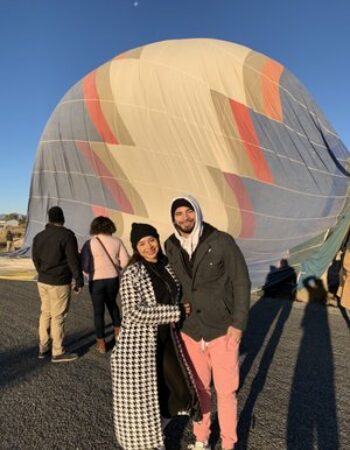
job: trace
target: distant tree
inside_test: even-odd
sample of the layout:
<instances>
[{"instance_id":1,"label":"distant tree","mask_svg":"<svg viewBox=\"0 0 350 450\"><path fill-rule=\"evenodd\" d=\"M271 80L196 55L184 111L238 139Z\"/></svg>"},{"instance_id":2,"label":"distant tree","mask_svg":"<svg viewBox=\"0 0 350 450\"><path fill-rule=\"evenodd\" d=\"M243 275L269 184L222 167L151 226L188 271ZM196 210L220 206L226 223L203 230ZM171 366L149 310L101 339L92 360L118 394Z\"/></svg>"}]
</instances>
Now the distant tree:
<instances>
[{"instance_id":1,"label":"distant tree","mask_svg":"<svg viewBox=\"0 0 350 450\"><path fill-rule=\"evenodd\" d=\"M19 220L19 215L20 214L12 212L14 213L10 213L5 215L5 219L4 219L5 221L14 220Z\"/></svg>"}]
</instances>

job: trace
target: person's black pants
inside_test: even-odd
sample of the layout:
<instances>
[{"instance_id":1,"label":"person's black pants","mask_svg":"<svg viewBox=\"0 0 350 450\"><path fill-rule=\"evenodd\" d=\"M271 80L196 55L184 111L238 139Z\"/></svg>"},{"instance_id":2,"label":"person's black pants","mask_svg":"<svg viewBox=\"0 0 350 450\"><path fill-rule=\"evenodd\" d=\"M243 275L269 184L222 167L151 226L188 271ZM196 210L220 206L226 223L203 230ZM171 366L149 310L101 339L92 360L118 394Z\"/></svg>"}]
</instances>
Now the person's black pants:
<instances>
[{"instance_id":1,"label":"person's black pants","mask_svg":"<svg viewBox=\"0 0 350 450\"><path fill-rule=\"evenodd\" d=\"M157 367L158 389L160 410L162 417L169 418L175 416L180 411L187 410L191 400L190 393L175 350L173 342L169 333L169 337L163 340L158 338L157 347ZM169 327L169 324L162 327Z\"/></svg>"},{"instance_id":2,"label":"person's black pants","mask_svg":"<svg viewBox=\"0 0 350 450\"><path fill-rule=\"evenodd\" d=\"M106 305L112 320L113 327L119 327L121 322L120 313L116 301L119 288L119 277L114 278L89 281L89 289L93 305L94 315L94 320L97 338L105 338L105 333L104 331L105 327L104 317L105 309L105 305Z\"/></svg>"}]
</instances>

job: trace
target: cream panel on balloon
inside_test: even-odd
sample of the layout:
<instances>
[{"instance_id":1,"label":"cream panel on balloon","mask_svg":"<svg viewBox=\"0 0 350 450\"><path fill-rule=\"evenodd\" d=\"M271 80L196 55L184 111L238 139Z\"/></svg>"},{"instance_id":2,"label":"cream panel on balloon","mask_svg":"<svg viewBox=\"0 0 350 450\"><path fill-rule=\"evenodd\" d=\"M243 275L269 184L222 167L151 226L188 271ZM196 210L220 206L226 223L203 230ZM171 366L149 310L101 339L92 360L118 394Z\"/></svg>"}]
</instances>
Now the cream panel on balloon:
<instances>
[{"instance_id":1,"label":"cream panel on balloon","mask_svg":"<svg viewBox=\"0 0 350 450\"><path fill-rule=\"evenodd\" d=\"M158 167L164 175L164 180L158 179L157 197L159 197L159 186L166 190L179 189L186 185L185 193L191 193L197 197L214 193L208 201L208 209L214 218L222 217L224 227L230 220L222 214L223 207L213 208L215 197L221 198L218 188L206 166L212 166L231 173L240 173L236 155L229 150L225 141L227 138L220 127L210 94L206 87L183 77L174 78L174 73L166 67L158 68L163 72L155 77L153 72L145 69L143 73L151 75L147 78L148 92L168 92L161 100L158 96L158 109L148 107L157 104L150 96L145 96L139 81L138 61L129 61L123 60L124 70L112 70L113 78L111 86L120 114L138 150L138 157L141 162L141 175L146 165L151 176L155 176L153 169L149 167L149 154L156 154ZM138 182L137 168L130 160L131 149L125 149L128 156L124 159L118 151L118 162L147 206L149 196L151 201L155 192L148 188L149 194L146 198L144 184ZM134 85L134 90L114 89L125 84ZM163 203L168 204L175 195L169 194ZM167 109L165 114L161 111L162 105ZM174 155L175 160L169 160L169 154ZM166 160L160 159L161 155L167 156ZM171 169L166 169L170 161Z\"/></svg>"},{"instance_id":2,"label":"cream panel on balloon","mask_svg":"<svg viewBox=\"0 0 350 450\"><path fill-rule=\"evenodd\" d=\"M241 86L243 86L243 67L244 61L250 50L243 46L230 44L232 46L223 45L222 41L207 39L192 39L190 40L166 41L154 46L151 45L144 48L141 56L141 60L147 60L156 63L160 66L168 67L173 73L175 77L182 76L186 76L193 79L196 83L206 84L208 89L214 89L246 105L245 98L245 93ZM232 65L232 70L227 69ZM229 63L231 58L232 64Z\"/></svg>"},{"instance_id":3,"label":"cream panel on balloon","mask_svg":"<svg viewBox=\"0 0 350 450\"><path fill-rule=\"evenodd\" d=\"M159 84L156 71L152 66L140 63L139 59L122 59L120 60L113 60L110 65L109 77L112 97L118 108L121 105L128 105L137 108L144 108L153 109L157 111L164 111L164 103L161 90L159 88Z\"/></svg>"},{"instance_id":4,"label":"cream panel on balloon","mask_svg":"<svg viewBox=\"0 0 350 450\"><path fill-rule=\"evenodd\" d=\"M133 140L125 126L118 110L118 106L115 102L109 79L110 69L111 63L102 66L97 70L96 77L97 89L99 97L99 102L103 115L104 119L112 131L118 142L128 145L133 145Z\"/></svg>"},{"instance_id":5,"label":"cream panel on balloon","mask_svg":"<svg viewBox=\"0 0 350 450\"><path fill-rule=\"evenodd\" d=\"M244 86L243 69L245 60L250 51L248 48L237 45L237 52L233 53L231 48L230 52L218 41L209 41L207 50L203 59L203 70L205 74L205 78L208 84L210 89L214 90L242 104L246 105L246 96Z\"/></svg>"},{"instance_id":6,"label":"cream panel on balloon","mask_svg":"<svg viewBox=\"0 0 350 450\"><path fill-rule=\"evenodd\" d=\"M199 40L195 39L187 40L187 46L185 41L181 39L177 41L178 45L174 45L174 41L164 41L159 45L150 45L145 47L142 53L141 58L142 61L148 61L160 68L167 68L173 72L174 78L184 75L194 80L198 83L204 83L203 72L201 64L198 57L201 56L201 46Z\"/></svg>"},{"instance_id":7,"label":"cream panel on balloon","mask_svg":"<svg viewBox=\"0 0 350 450\"><path fill-rule=\"evenodd\" d=\"M144 96L138 82L130 78L130 74L136 77L135 61L132 61L133 71L128 71L128 77L124 71L114 72L114 80L112 84L113 95L118 106L118 110L132 138L136 145L152 149L156 148L162 151L175 152L186 160L202 161L206 165L218 166L224 171L239 173L239 167L237 163L237 155L227 149L226 141L227 137L220 127L210 92L204 87L182 78L173 79L173 74L167 70L152 80L157 84L149 86L148 91L153 92L167 92L163 97L164 112L159 109L150 108L150 104L156 104L157 100ZM123 77L128 78L135 86L135 90L127 94L135 97L131 100L126 97L127 91L115 89L118 84L126 82ZM129 60L122 63L128 64Z\"/></svg>"},{"instance_id":8,"label":"cream panel on balloon","mask_svg":"<svg viewBox=\"0 0 350 450\"><path fill-rule=\"evenodd\" d=\"M130 183L147 208L147 216L156 218L157 222L167 223L169 219L169 205L174 197L190 193L200 200L203 207L206 206L207 217L215 219L221 217L222 226L227 225L228 219L222 215L223 205L217 185L204 165L190 164L184 164L182 160L174 155L169 155L152 152L136 147L121 147L118 152L113 154L126 177L128 182L120 181L121 185L128 194L128 187ZM212 207L216 203L218 207Z\"/></svg>"},{"instance_id":9,"label":"cream panel on balloon","mask_svg":"<svg viewBox=\"0 0 350 450\"><path fill-rule=\"evenodd\" d=\"M218 154L227 153L231 171L232 171L232 160L225 145L219 145L220 152L215 152L214 144L208 145L208 141L203 142L204 136L200 134L196 136L197 128L184 127L182 122L174 121L170 125L162 115L162 121L157 121L152 114L142 116L142 110L129 111L130 118L126 112L130 108L121 108L123 118L135 141L141 175L145 175L145 168L149 167L151 157L155 159L158 170L165 174L164 181L159 181L159 186L163 188L168 186L176 188L179 184L179 180L187 185L186 191L193 193L198 190L199 193L217 191L216 186L206 166L218 167L222 170L224 169L217 158ZM137 169L131 158L133 148L126 148L124 152L118 151L118 162L130 180L129 169L135 174ZM211 158L202 158L209 149ZM150 168L150 174L154 177L153 168ZM141 129L136 126L138 122L142 124ZM160 141L164 145L159 145Z\"/></svg>"},{"instance_id":10,"label":"cream panel on balloon","mask_svg":"<svg viewBox=\"0 0 350 450\"><path fill-rule=\"evenodd\" d=\"M237 163L242 153L237 154L227 149L226 140L237 136L237 134L228 136L224 133L214 106L211 92L203 85L194 83L184 77L180 77L174 80L171 73L165 72L161 78L164 83L164 90L169 92L167 106L174 129L177 131L179 140L186 145L186 153L190 153L196 161L201 160L204 164L216 166L227 172L239 173L241 169ZM229 111L231 124L235 123L231 112ZM227 105L230 106L227 99L225 96Z\"/></svg>"}]
</instances>

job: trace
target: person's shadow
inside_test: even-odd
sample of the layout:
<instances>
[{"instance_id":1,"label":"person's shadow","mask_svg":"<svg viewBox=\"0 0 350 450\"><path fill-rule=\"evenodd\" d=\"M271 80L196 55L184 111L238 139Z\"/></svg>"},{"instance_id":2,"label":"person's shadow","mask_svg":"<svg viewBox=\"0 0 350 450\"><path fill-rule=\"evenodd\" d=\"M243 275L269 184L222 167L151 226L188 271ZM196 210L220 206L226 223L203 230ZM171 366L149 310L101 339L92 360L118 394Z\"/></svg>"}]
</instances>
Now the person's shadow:
<instances>
[{"instance_id":1,"label":"person's shadow","mask_svg":"<svg viewBox=\"0 0 350 450\"><path fill-rule=\"evenodd\" d=\"M241 389L245 382L249 372L256 358L263 346L268 334L271 333L270 337L265 347L258 370L251 384L250 391L240 414L238 424L238 450L246 450L249 448L248 443L250 430L254 428L256 419L254 413L254 408L260 394L264 388L269 371L272 362L286 323L290 314L292 306L292 301L287 299L274 299L262 297L251 309L246 333L242 342L242 350L248 349L248 352L241 367L240 373L241 381ZM272 325L274 330L271 332Z\"/></svg>"},{"instance_id":2,"label":"person's shadow","mask_svg":"<svg viewBox=\"0 0 350 450\"><path fill-rule=\"evenodd\" d=\"M286 323L290 314L294 297L296 281L296 275L294 270L288 263L286 259L280 260L280 267L271 266L263 287L264 295L253 306L250 311L248 325L241 346L241 353L247 353L240 369L240 390L242 388L258 354L259 354L269 333L270 336L264 350L258 370L252 382L249 393L239 417L238 426L238 449L243 450L248 449L249 434L251 429L255 426L256 418L254 412L256 402L265 385L269 370L272 362Z\"/></svg>"},{"instance_id":3,"label":"person's shadow","mask_svg":"<svg viewBox=\"0 0 350 450\"><path fill-rule=\"evenodd\" d=\"M322 280L314 276L310 276L303 280L303 284L306 289L308 293L309 304L310 303L317 303L326 304L327 300L327 291L325 288Z\"/></svg>"},{"instance_id":4,"label":"person's shadow","mask_svg":"<svg viewBox=\"0 0 350 450\"><path fill-rule=\"evenodd\" d=\"M263 288L264 296L267 297L274 297L294 299L296 290L296 273L293 267L289 265L288 260L284 258L280 260L279 268L270 264L270 270L266 278Z\"/></svg>"},{"instance_id":5,"label":"person's shadow","mask_svg":"<svg viewBox=\"0 0 350 450\"><path fill-rule=\"evenodd\" d=\"M287 266L286 277L281 279L276 283L277 272L284 270L285 266L279 269L274 266L270 266L270 271L267 276L264 286L264 295L250 308L248 323L240 348L240 354L247 354L240 368L240 390L243 386L246 378L253 364L256 357L260 351L273 323L282 310L288 310L288 316L291 309L291 303L285 300L294 300L296 277L294 269L290 266Z\"/></svg>"},{"instance_id":6,"label":"person's shadow","mask_svg":"<svg viewBox=\"0 0 350 450\"><path fill-rule=\"evenodd\" d=\"M332 294L337 301L338 307L343 318L349 329L350 327L350 320L349 313L346 308L341 305L339 297L337 295L339 284L339 273L341 269L341 258L335 258L329 268L327 274L327 280L329 292Z\"/></svg>"},{"instance_id":7,"label":"person's shadow","mask_svg":"<svg viewBox=\"0 0 350 450\"><path fill-rule=\"evenodd\" d=\"M342 316L349 329L350 329L350 319L348 310L341 305L339 299L338 304L338 306Z\"/></svg>"},{"instance_id":8,"label":"person's shadow","mask_svg":"<svg viewBox=\"0 0 350 450\"><path fill-rule=\"evenodd\" d=\"M328 319L327 307L321 303L320 299L324 293L317 280L309 280L308 288L312 299L316 299L316 303L311 302L306 305L302 323L303 335L301 341L291 388L287 424L287 450L311 450L316 448L315 443L317 441L317 448L321 450L339 450L339 443L334 378L334 366L330 333Z\"/></svg>"}]
</instances>

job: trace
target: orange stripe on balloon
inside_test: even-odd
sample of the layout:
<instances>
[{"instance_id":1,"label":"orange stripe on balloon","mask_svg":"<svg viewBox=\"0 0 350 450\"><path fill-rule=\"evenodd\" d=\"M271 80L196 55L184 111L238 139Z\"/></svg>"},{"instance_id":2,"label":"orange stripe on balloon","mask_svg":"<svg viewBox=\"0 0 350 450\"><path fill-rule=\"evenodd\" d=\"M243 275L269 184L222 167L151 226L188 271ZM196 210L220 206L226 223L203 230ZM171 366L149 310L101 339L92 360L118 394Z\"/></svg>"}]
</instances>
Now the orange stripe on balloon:
<instances>
[{"instance_id":1,"label":"orange stripe on balloon","mask_svg":"<svg viewBox=\"0 0 350 450\"><path fill-rule=\"evenodd\" d=\"M86 160L90 166L94 171L97 177L99 177L101 181L116 202L118 209L122 211L130 214L134 214L134 210L131 204L123 190L115 178L113 173L109 171L109 170L98 156L96 153L94 153L89 144L85 142L76 142L77 147L84 156Z\"/></svg>"},{"instance_id":2,"label":"orange stripe on balloon","mask_svg":"<svg viewBox=\"0 0 350 450\"><path fill-rule=\"evenodd\" d=\"M231 109L233 113L242 142L246 150L256 176L258 180L268 183L274 183L274 179L264 155L261 149L258 137L256 133L254 124L251 118L249 109L244 105L229 98Z\"/></svg>"},{"instance_id":3,"label":"orange stripe on balloon","mask_svg":"<svg viewBox=\"0 0 350 450\"><path fill-rule=\"evenodd\" d=\"M83 91L85 104L90 118L104 142L111 144L118 144L117 140L110 128L106 120L102 110L98 93L96 83L96 71L89 73L84 79L83 82Z\"/></svg>"},{"instance_id":4,"label":"orange stripe on balloon","mask_svg":"<svg viewBox=\"0 0 350 450\"><path fill-rule=\"evenodd\" d=\"M227 182L234 194L239 206L241 215L241 229L239 237L243 238L247 238L253 236L255 232L256 225L255 221L255 217L251 200L248 192L239 176L234 174L223 172L224 176Z\"/></svg>"},{"instance_id":5,"label":"orange stripe on balloon","mask_svg":"<svg viewBox=\"0 0 350 450\"><path fill-rule=\"evenodd\" d=\"M284 70L283 66L275 61L268 59L264 65L262 69L261 76L261 85L264 111L265 115L269 117L274 120L282 122L283 120L283 114L280 95L280 78Z\"/></svg>"}]
</instances>

